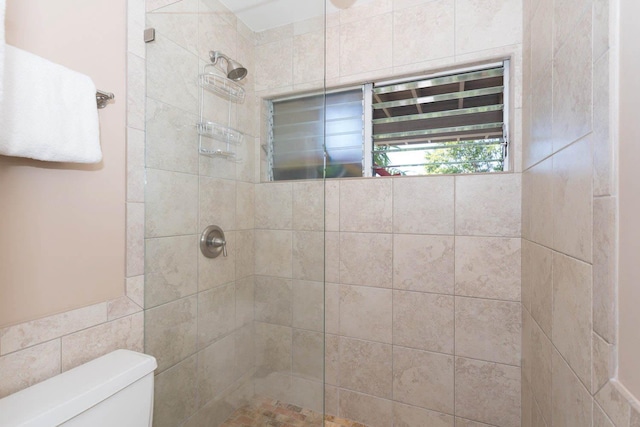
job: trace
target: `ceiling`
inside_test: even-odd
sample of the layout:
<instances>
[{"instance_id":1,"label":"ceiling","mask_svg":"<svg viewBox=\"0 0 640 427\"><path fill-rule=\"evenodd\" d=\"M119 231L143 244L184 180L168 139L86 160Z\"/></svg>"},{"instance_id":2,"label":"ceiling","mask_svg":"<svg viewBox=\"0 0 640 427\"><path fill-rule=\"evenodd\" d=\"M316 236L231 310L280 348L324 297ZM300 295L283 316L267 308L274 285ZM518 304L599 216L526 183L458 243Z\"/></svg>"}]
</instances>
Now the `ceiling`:
<instances>
[{"instance_id":1,"label":"ceiling","mask_svg":"<svg viewBox=\"0 0 640 427\"><path fill-rule=\"evenodd\" d=\"M373 0L221 0L222 3L228 8L241 20L254 31L258 32L318 16L322 16L325 12L325 1L327 13L334 12L349 7L355 3L365 3Z\"/></svg>"}]
</instances>

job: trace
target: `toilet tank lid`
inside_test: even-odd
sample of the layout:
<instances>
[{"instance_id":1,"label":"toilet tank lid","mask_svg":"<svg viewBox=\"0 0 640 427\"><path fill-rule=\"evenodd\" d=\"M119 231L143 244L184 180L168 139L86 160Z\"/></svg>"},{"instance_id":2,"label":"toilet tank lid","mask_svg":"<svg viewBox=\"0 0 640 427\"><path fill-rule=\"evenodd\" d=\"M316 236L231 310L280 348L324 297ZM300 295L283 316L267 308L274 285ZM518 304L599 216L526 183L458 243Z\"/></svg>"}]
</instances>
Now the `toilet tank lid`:
<instances>
[{"instance_id":1,"label":"toilet tank lid","mask_svg":"<svg viewBox=\"0 0 640 427\"><path fill-rule=\"evenodd\" d=\"M127 350L117 350L113 352L11 395L0 400L0 426L20 426L29 427L58 425L83 412L155 370L157 366L155 357Z\"/></svg>"}]
</instances>

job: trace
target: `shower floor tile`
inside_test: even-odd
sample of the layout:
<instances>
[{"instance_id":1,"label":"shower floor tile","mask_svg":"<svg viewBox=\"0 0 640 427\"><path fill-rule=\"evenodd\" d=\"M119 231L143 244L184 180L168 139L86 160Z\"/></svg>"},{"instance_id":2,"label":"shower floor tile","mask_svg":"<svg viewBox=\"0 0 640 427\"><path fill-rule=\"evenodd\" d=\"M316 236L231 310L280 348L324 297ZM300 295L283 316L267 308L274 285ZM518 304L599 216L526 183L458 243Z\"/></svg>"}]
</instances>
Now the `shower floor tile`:
<instances>
[{"instance_id":1,"label":"shower floor tile","mask_svg":"<svg viewBox=\"0 0 640 427\"><path fill-rule=\"evenodd\" d=\"M322 426L322 414L303 408L276 400L265 398L256 398L251 404L238 409L219 427L318 427ZM366 425L343 419L332 416L324 416L324 427L367 427Z\"/></svg>"}]
</instances>

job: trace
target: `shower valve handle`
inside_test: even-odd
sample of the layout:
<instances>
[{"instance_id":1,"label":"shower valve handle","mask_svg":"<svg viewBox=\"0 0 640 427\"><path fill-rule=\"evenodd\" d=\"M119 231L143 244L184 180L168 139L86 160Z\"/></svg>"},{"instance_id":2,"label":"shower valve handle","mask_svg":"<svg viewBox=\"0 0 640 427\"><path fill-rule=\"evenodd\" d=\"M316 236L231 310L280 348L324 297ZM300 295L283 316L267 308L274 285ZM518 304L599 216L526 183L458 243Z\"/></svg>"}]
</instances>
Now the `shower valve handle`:
<instances>
[{"instance_id":1,"label":"shower valve handle","mask_svg":"<svg viewBox=\"0 0 640 427\"><path fill-rule=\"evenodd\" d=\"M223 230L219 227L215 225L210 225L202 232L200 240L200 249L203 255L208 258L216 258L221 254L225 257L227 257L227 242Z\"/></svg>"},{"instance_id":2,"label":"shower valve handle","mask_svg":"<svg viewBox=\"0 0 640 427\"><path fill-rule=\"evenodd\" d=\"M212 247L217 248L222 247L223 256L226 257L227 255L226 240L222 238L216 237L212 238L207 241L207 245L214 246Z\"/></svg>"}]
</instances>

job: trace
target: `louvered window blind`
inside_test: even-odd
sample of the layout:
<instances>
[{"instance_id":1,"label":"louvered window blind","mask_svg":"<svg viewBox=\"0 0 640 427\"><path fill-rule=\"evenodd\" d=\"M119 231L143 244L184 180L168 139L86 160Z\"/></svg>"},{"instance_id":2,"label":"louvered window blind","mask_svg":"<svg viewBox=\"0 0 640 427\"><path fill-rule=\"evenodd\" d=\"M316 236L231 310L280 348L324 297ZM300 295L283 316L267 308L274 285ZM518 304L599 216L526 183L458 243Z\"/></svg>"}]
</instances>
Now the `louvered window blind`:
<instances>
[{"instance_id":1,"label":"louvered window blind","mask_svg":"<svg viewBox=\"0 0 640 427\"><path fill-rule=\"evenodd\" d=\"M322 178L326 171L326 177L343 177L362 176L363 144L363 88L284 100L275 100L271 102L270 145L271 180L305 179Z\"/></svg>"},{"instance_id":2,"label":"louvered window blind","mask_svg":"<svg viewBox=\"0 0 640 427\"><path fill-rule=\"evenodd\" d=\"M279 180L386 175L415 175L504 171L507 164L509 60L481 68L468 69L418 80L364 85L358 88L315 95L275 100L270 101L269 145L267 145L270 179Z\"/></svg>"},{"instance_id":3,"label":"louvered window blind","mask_svg":"<svg viewBox=\"0 0 640 427\"><path fill-rule=\"evenodd\" d=\"M384 85L374 85L372 92L373 125L372 136L372 162L373 174L397 174L420 175L432 173L458 173L503 171L505 166L507 141L506 122L508 109L506 105L508 81L508 62L485 69L476 70L415 81Z\"/></svg>"}]
</instances>

